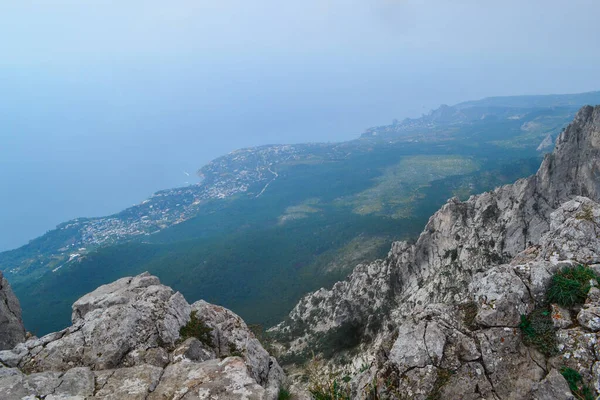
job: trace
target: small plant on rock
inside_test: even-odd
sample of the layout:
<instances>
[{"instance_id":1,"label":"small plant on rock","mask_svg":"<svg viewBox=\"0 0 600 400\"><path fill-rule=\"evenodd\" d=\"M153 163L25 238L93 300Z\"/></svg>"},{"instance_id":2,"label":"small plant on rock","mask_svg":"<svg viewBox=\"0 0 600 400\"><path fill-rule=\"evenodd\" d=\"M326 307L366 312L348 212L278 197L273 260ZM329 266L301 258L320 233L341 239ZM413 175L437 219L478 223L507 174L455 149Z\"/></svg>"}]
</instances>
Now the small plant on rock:
<instances>
[{"instance_id":1,"label":"small plant on rock","mask_svg":"<svg viewBox=\"0 0 600 400\"><path fill-rule=\"evenodd\" d=\"M348 382L344 379L338 379L339 377L332 373L325 374L319 367L319 361L314 357L307 367L308 379L309 384L308 389L311 395L314 400L351 400L350 391L348 386Z\"/></svg>"},{"instance_id":2,"label":"small plant on rock","mask_svg":"<svg viewBox=\"0 0 600 400\"><path fill-rule=\"evenodd\" d=\"M563 307L571 307L577 304L581 304L585 302L590 286L590 279L598 280L596 273L588 267L581 265L574 267L567 267L559 271L553 276L549 287L546 294L548 302L558 304Z\"/></svg>"},{"instance_id":3,"label":"small plant on rock","mask_svg":"<svg viewBox=\"0 0 600 400\"><path fill-rule=\"evenodd\" d=\"M212 334L211 336L212 328L208 327L202 320L198 318L196 311L192 311L190 315L190 321L184 326L180 328L180 340L184 341L185 340L192 337L196 338L206 345L212 346Z\"/></svg>"},{"instance_id":4,"label":"small plant on rock","mask_svg":"<svg viewBox=\"0 0 600 400\"><path fill-rule=\"evenodd\" d=\"M568 383L571 391L577 399L586 400L594 400L595 398L592 390L588 386L584 384L581 376L576 370L566 367L561 368L561 373L565 379Z\"/></svg>"},{"instance_id":5,"label":"small plant on rock","mask_svg":"<svg viewBox=\"0 0 600 400\"><path fill-rule=\"evenodd\" d=\"M595 221L592 207L588 205L585 205L580 213L576 215L576 218L580 220L586 220L591 222L594 223Z\"/></svg>"},{"instance_id":6,"label":"small plant on rock","mask_svg":"<svg viewBox=\"0 0 600 400\"><path fill-rule=\"evenodd\" d=\"M555 329L552 321L550 311L544 308L535 310L527 316L523 315L521 317L521 321L519 325L523 335L523 340L526 345L531 346L537 349L546 356L551 356L556 354L557 350L557 341L555 333Z\"/></svg>"},{"instance_id":7,"label":"small plant on rock","mask_svg":"<svg viewBox=\"0 0 600 400\"><path fill-rule=\"evenodd\" d=\"M292 396L290 392L287 388L283 387L281 387L278 393L278 395L277 399L280 400L289 400L293 397Z\"/></svg>"},{"instance_id":8,"label":"small plant on rock","mask_svg":"<svg viewBox=\"0 0 600 400\"><path fill-rule=\"evenodd\" d=\"M228 346L229 348L229 355L232 356L242 357L244 356L242 351L237 347L235 343L230 342Z\"/></svg>"}]
</instances>

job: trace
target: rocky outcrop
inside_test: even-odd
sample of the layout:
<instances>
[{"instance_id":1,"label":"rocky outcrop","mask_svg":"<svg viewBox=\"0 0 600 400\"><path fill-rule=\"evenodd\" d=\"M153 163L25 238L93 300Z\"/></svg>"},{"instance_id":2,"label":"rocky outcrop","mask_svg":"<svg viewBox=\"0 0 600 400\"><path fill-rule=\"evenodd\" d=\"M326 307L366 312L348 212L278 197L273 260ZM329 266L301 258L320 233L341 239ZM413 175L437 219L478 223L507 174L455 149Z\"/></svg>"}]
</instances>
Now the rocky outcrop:
<instances>
[{"instance_id":1,"label":"rocky outcrop","mask_svg":"<svg viewBox=\"0 0 600 400\"><path fill-rule=\"evenodd\" d=\"M383 380L393 380L399 393L414 398L424 398L433 391L448 398L531 398L535 384L539 393L561 392L563 386L552 372L553 363L523 344L518 328L521 314L529 313L542 297L551 276L561 265L598 263L600 195L600 107L581 108L573 121L558 137L553 153L546 156L536 175L461 202L452 198L429 221L416 243L394 243L387 259L357 266L349 278L328 290L322 289L306 296L292 311L287 319L271 331L284 349L285 356L292 360L312 349L316 349L350 324L355 328L353 335L360 337L352 353L328 361L324 368L354 377L352 383L355 397L364 397L373 381L377 390L385 390ZM575 329L569 316L563 316L558 324L563 340L562 354L588 355L583 362L574 366L588 382L599 377L591 372L596 360L594 353L581 347L595 336L597 319L595 303L591 303L579 312L583 323ZM337 348L334 354L344 354L344 348ZM372 367L363 373L365 362Z\"/></svg>"},{"instance_id":2,"label":"rocky outcrop","mask_svg":"<svg viewBox=\"0 0 600 400\"><path fill-rule=\"evenodd\" d=\"M25 341L25 331L21 316L21 308L18 300L14 294L7 280L0 270L0 350L12 349L16 344Z\"/></svg>"},{"instance_id":3,"label":"rocky outcrop","mask_svg":"<svg viewBox=\"0 0 600 400\"><path fill-rule=\"evenodd\" d=\"M543 152L550 151L552 150L554 146L554 142L551 134L548 134L542 141L536 149L538 151Z\"/></svg>"},{"instance_id":4,"label":"rocky outcrop","mask_svg":"<svg viewBox=\"0 0 600 400\"><path fill-rule=\"evenodd\" d=\"M254 336L240 317L229 310L200 301L189 305L181 294L161 284L156 277L145 273L135 277L124 278L103 286L77 300L73 305L72 326L64 330L21 343L10 350L0 351L0 392L8 399L34 398L57 399L125 399L276 399L284 376L283 371ZM205 334L197 337L180 338L180 329L196 323Z\"/></svg>"}]
</instances>

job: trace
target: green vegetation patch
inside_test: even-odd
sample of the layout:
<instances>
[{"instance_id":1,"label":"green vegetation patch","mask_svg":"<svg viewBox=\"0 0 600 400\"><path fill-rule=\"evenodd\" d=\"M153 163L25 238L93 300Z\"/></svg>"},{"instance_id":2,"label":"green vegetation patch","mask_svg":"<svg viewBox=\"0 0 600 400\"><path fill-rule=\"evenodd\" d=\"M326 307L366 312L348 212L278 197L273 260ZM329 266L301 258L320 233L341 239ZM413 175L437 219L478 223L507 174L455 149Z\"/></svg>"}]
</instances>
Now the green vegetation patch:
<instances>
[{"instance_id":1,"label":"green vegetation patch","mask_svg":"<svg viewBox=\"0 0 600 400\"><path fill-rule=\"evenodd\" d=\"M314 383L309 387L309 391L312 396L314 400L351 400L350 392L345 384L341 383L337 380L333 380L325 383Z\"/></svg>"},{"instance_id":2,"label":"green vegetation patch","mask_svg":"<svg viewBox=\"0 0 600 400\"><path fill-rule=\"evenodd\" d=\"M328 359L331 358L339 352L356 348L361 343L365 326L355 321L353 321L343 323L339 328L329 330L325 335L318 340L316 347L318 352L322 353L324 358Z\"/></svg>"},{"instance_id":3,"label":"green vegetation patch","mask_svg":"<svg viewBox=\"0 0 600 400\"><path fill-rule=\"evenodd\" d=\"M187 339L192 337L196 338L206 345L213 347L211 331L212 333L212 328L206 325L202 320L198 318L197 311L192 311L190 315L190 321L184 326L180 328L180 340L183 341Z\"/></svg>"},{"instance_id":4,"label":"green vegetation patch","mask_svg":"<svg viewBox=\"0 0 600 400\"><path fill-rule=\"evenodd\" d=\"M384 169L382 175L375 180L376 184L372 187L351 197L339 200L340 204L352 206L354 212L361 215L373 214L380 215L390 215L395 218L405 218L412 215L414 206L424 195L417 190L426 186L432 182L450 176L468 174L478 169L478 164L472 158L459 155L417 155L402 158L400 162Z\"/></svg>"},{"instance_id":5,"label":"green vegetation patch","mask_svg":"<svg viewBox=\"0 0 600 400\"><path fill-rule=\"evenodd\" d=\"M523 315L521 317L521 322L519 325L523 335L523 340L526 345L536 348L542 353L547 356L554 356L557 352L557 341L555 333L555 329L551 317L551 312L546 308L540 308L535 310L527 316Z\"/></svg>"},{"instance_id":6,"label":"green vegetation patch","mask_svg":"<svg viewBox=\"0 0 600 400\"><path fill-rule=\"evenodd\" d=\"M582 304L586 301L587 294L590 288L590 280L598 280L596 273L587 266L579 265L575 267L567 267L561 270L554 275L546 294L548 302L558 304L563 307L571 307L577 304Z\"/></svg>"},{"instance_id":7,"label":"green vegetation patch","mask_svg":"<svg viewBox=\"0 0 600 400\"><path fill-rule=\"evenodd\" d=\"M592 390L588 386L584 384L581 376L576 370L566 367L561 368L561 373L569 385L570 390L574 394L577 399L586 400L593 400L596 398L594 395Z\"/></svg>"},{"instance_id":8,"label":"green vegetation patch","mask_svg":"<svg viewBox=\"0 0 600 400\"><path fill-rule=\"evenodd\" d=\"M289 400L293 397L292 396L288 389L287 389L283 387L279 390L277 399L280 400Z\"/></svg>"}]
</instances>

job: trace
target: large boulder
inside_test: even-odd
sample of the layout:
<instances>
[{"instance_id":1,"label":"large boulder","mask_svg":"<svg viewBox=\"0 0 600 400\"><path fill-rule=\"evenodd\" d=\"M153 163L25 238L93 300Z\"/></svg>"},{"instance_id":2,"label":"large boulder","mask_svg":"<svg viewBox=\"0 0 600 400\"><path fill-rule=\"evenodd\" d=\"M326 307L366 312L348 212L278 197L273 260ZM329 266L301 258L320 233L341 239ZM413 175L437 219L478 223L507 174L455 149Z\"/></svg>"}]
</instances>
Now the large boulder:
<instances>
[{"instance_id":1,"label":"large boulder","mask_svg":"<svg viewBox=\"0 0 600 400\"><path fill-rule=\"evenodd\" d=\"M73 303L72 326L64 330L18 344L10 350L0 351L0 391L7 400L26 398L67 399L202 399L207 398L232 399L276 399L285 376L277 362L262 346L241 318L229 310L201 301L190 306L181 294L159 283L158 278L145 273L134 277L128 277L100 287ZM202 337L180 338L181 328L189 324L200 324L212 337L212 341Z\"/></svg>"}]
</instances>

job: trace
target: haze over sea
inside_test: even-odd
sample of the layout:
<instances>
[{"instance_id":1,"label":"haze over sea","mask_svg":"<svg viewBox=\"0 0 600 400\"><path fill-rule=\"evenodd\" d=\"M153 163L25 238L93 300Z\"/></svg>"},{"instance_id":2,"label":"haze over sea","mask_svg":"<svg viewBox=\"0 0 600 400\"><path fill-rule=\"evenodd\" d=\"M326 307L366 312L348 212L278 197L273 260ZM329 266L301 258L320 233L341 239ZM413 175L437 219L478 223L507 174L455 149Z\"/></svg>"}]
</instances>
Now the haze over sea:
<instances>
[{"instance_id":1,"label":"haze over sea","mask_svg":"<svg viewBox=\"0 0 600 400\"><path fill-rule=\"evenodd\" d=\"M600 52L590 47L590 40L600 37L600 26L596 22L600 4L594 0L503 2L501 6L477 1L449 2L439 0L429 2L381 0L370 1L312 0L301 2L191 1L166 2L155 0L84 2L69 0L6 2L0 6L0 105L0 250L17 247L71 217L108 215L140 201L158 190L197 182L195 171L211 159L240 147L263 144L347 140L357 137L366 127L389 123L392 119L420 115L442 104L496 95L572 93L599 89L598 69ZM560 29L565 19L581 28L576 32Z\"/></svg>"}]
</instances>

